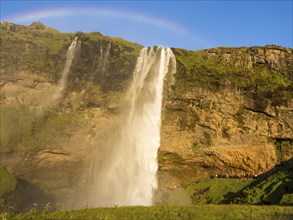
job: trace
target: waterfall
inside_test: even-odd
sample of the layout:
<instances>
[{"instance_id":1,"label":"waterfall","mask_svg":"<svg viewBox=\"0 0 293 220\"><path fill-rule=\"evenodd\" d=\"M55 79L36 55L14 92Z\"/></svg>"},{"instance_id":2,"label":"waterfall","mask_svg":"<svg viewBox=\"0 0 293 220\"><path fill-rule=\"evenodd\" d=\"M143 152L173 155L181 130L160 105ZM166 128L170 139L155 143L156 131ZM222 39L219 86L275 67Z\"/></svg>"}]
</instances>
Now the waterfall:
<instances>
[{"instance_id":1,"label":"waterfall","mask_svg":"<svg viewBox=\"0 0 293 220\"><path fill-rule=\"evenodd\" d=\"M129 90L128 97L129 106L126 119L121 128L120 135L116 143L113 141L110 155L107 158L107 163L97 169L98 174L93 185L93 189L90 193L90 202L86 205L93 206L134 205L140 205L147 206L152 205L154 191L158 186L156 173L158 169L157 154L160 143L161 112L163 95L164 79L166 74L174 74L176 67L175 58L170 48L156 47L142 49L138 58L133 75L133 80Z\"/></svg>"},{"instance_id":2,"label":"waterfall","mask_svg":"<svg viewBox=\"0 0 293 220\"><path fill-rule=\"evenodd\" d=\"M109 54L111 48L111 44L109 43L107 47L106 51L103 57L102 56L102 61L101 69L103 76L106 72L106 68L108 60Z\"/></svg>"},{"instance_id":3,"label":"waterfall","mask_svg":"<svg viewBox=\"0 0 293 220\"><path fill-rule=\"evenodd\" d=\"M100 53L99 57L99 61L97 71L100 71L102 76L103 75L106 73L106 69L108 61L109 53L110 53L111 45L110 43L108 44L105 53L103 49L103 45L104 44L100 43L100 47L99 52Z\"/></svg>"},{"instance_id":4,"label":"waterfall","mask_svg":"<svg viewBox=\"0 0 293 220\"><path fill-rule=\"evenodd\" d=\"M54 99L58 101L56 102L59 102L63 95L65 90L66 90L68 76L72 62L74 58L76 51L79 45L79 43L77 37L75 37L75 38L69 47L67 51L66 60L63 70L61 74L61 78L56 92L54 95Z\"/></svg>"}]
</instances>

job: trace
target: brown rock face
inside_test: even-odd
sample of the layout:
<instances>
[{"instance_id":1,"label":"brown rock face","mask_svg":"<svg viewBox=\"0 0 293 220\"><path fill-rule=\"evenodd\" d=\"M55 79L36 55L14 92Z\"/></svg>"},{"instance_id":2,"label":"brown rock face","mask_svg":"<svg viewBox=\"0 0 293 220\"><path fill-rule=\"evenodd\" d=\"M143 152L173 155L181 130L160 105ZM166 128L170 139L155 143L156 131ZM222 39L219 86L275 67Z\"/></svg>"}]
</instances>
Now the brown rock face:
<instances>
[{"instance_id":1,"label":"brown rock face","mask_svg":"<svg viewBox=\"0 0 293 220\"><path fill-rule=\"evenodd\" d=\"M270 169L280 162L292 158L293 154L292 142L293 138L293 102L291 94L282 98L278 97L278 91L269 91L270 95L252 90L243 89L227 85L223 85L215 89L205 88L205 85L189 87L182 93L175 95L167 95L162 123L161 138L162 144L160 148L161 154L160 171L161 181L166 188L165 178L173 178L169 186L175 183L180 185L186 181L177 171L181 164L182 170L189 171L190 178L198 178L205 174L244 177L258 175ZM288 66L292 65L292 49L275 46L267 46L265 47L239 48L217 48L206 50L208 59L229 66L239 66L246 69L253 68L261 63L265 65L264 69L268 71L277 71L290 77L290 71L286 72ZM165 152L173 153L176 157L164 159ZM188 69L182 69L180 57L178 70L188 73ZM286 91L292 91L292 87L287 87ZM192 71L192 66L189 62Z\"/></svg>"},{"instance_id":2,"label":"brown rock face","mask_svg":"<svg viewBox=\"0 0 293 220\"><path fill-rule=\"evenodd\" d=\"M242 47L236 50L233 48L216 48L208 49L207 52L210 58L220 58L221 62L233 65L251 68L261 64L273 69L280 70L289 65L292 65L292 49L278 46L274 45L268 45L264 47Z\"/></svg>"}]
</instances>

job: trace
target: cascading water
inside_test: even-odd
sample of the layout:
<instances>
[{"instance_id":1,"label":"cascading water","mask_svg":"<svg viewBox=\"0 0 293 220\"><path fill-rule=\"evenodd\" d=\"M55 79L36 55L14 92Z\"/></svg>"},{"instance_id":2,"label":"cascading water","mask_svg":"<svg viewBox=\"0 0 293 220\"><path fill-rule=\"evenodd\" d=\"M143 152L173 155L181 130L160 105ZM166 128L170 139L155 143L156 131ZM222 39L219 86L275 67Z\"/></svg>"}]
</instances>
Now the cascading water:
<instances>
[{"instance_id":1,"label":"cascading water","mask_svg":"<svg viewBox=\"0 0 293 220\"><path fill-rule=\"evenodd\" d=\"M176 60L170 48L166 49L162 47L152 47L150 48L143 48L139 56L134 72L133 79L129 92L129 108L126 121L121 128L119 139L116 144L112 143L112 149L107 158L107 163L97 169L98 174L94 181L93 188L90 193L90 202L86 205L93 206L133 205L143 205L145 206L152 205L153 199L153 194L158 185L156 173L158 168L157 159L157 154L160 143L161 112L163 95L164 78L167 73L174 74L176 69Z\"/></svg>"},{"instance_id":2,"label":"cascading water","mask_svg":"<svg viewBox=\"0 0 293 220\"><path fill-rule=\"evenodd\" d=\"M108 45L105 53L101 52L102 59L101 60L101 70L102 74L105 74L106 70L107 63L108 61L109 53L111 48L111 44L109 43Z\"/></svg>"},{"instance_id":3,"label":"cascading water","mask_svg":"<svg viewBox=\"0 0 293 220\"><path fill-rule=\"evenodd\" d=\"M54 95L54 99L58 101L62 98L62 94L63 95L67 85L67 82L68 76L72 62L76 53L77 47L78 49L79 43L77 37L75 37L75 38L69 47L67 51L66 60L61 76L57 90L55 94Z\"/></svg>"}]
</instances>

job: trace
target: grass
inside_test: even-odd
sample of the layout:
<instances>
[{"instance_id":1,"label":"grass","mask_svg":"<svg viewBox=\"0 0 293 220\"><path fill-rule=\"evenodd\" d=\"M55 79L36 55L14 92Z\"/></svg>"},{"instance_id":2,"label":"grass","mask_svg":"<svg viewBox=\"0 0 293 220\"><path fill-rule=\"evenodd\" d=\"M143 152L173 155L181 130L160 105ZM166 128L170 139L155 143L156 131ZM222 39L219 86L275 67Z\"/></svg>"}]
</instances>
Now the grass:
<instances>
[{"instance_id":1,"label":"grass","mask_svg":"<svg viewBox=\"0 0 293 220\"><path fill-rule=\"evenodd\" d=\"M195 204L193 205L216 204L220 204L222 200L224 200L227 193L235 193L239 191L254 181L250 179L239 179L217 178L211 178L207 177L196 181L192 181L185 185L180 188L164 190L157 192L155 198L156 204L161 205L188 205Z\"/></svg>"},{"instance_id":2,"label":"grass","mask_svg":"<svg viewBox=\"0 0 293 220\"><path fill-rule=\"evenodd\" d=\"M293 168L293 159L284 162L267 173L261 175L258 179L245 187L239 191L235 193L231 192L227 194L225 200L223 200L223 203L231 203L246 204L255 204L260 205L265 204L269 205L276 204L293 205Z\"/></svg>"},{"instance_id":3,"label":"grass","mask_svg":"<svg viewBox=\"0 0 293 220\"><path fill-rule=\"evenodd\" d=\"M240 204L263 205L293 205L293 159L290 159L277 166L271 170L263 174L256 179L213 178L203 177L199 180L190 180L189 183L185 182L180 188L170 189L162 189L157 192L155 196L155 203L158 205L186 205L193 204L197 205L210 204ZM176 176L176 168L181 167L180 158L175 154L161 152L159 163L163 163L166 165L171 165L172 170L167 171ZM181 169L181 173L185 170Z\"/></svg>"},{"instance_id":4,"label":"grass","mask_svg":"<svg viewBox=\"0 0 293 220\"><path fill-rule=\"evenodd\" d=\"M94 220L103 219L144 219L148 220L155 219L165 220L180 219L180 220L187 219L211 220L222 219L228 220L243 219L261 219L268 220L273 219L286 220L292 219L293 213L293 207L267 206L256 206L234 205L197 205L195 206L170 206L148 207L125 207L103 208L95 208L78 210L68 211L61 211L51 212L47 211L41 212L30 212L18 214L10 214L4 213L0 215L4 219L58 219L96 219Z\"/></svg>"},{"instance_id":5,"label":"grass","mask_svg":"<svg viewBox=\"0 0 293 220\"><path fill-rule=\"evenodd\" d=\"M22 70L28 70L40 74L45 74L50 79L56 79L58 73L62 70L65 59L67 49L73 39L74 35L67 33L60 33L59 31L40 25L22 26L24 25L15 25L15 31L7 31L3 30L0 24L0 33L1 51L0 55L1 61L1 68L9 72L15 67ZM23 51L20 54L19 51Z\"/></svg>"},{"instance_id":6,"label":"grass","mask_svg":"<svg viewBox=\"0 0 293 220\"><path fill-rule=\"evenodd\" d=\"M221 202L224 198L225 195L230 192L236 192L240 190L252 182L252 180L248 179L238 179L218 178L210 179L212 178L207 178L193 183L187 186L186 190L191 197L192 199L193 204L217 204Z\"/></svg>"},{"instance_id":7,"label":"grass","mask_svg":"<svg viewBox=\"0 0 293 220\"><path fill-rule=\"evenodd\" d=\"M191 51L180 49L173 49L175 55L177 60L177 72L175 75L176 80L175 87L175 94L180 95L195 87L204 87L214 91L218 91L227 86L237 88L253 94L259 94L259 98L264 97L272 98L273 103L284 102L289 98L292 97L292 92L289 92L293 85L290 72L290 70L286 69L279 71L266 67L268 66L257 65L251 68L225 63L222 59L221 54L213 58L209 57L207 50ZM249 55L244 53L244 57ZM230 48L231 52L234 48Z\"/></svg>"},{"instance_id":8,"label":"grass","mask_svg":"<svg viewBox=\"0 0 293 220\"><path fill-rule=\"evenodd\" d=\"M3 197L5 194L11 192L15 190L16 186L16 182L17 182L13 175L8 172L1 164L0 166L0 204L2 204L4 202Z\"/></svg>"},{"instance_id":9,"label":"grass","mask_svg":"<svg viewBox=\"0 0 293 220\"><path fill-rule=\"evenodd\" d=\"M3 212L12 212L14 209L14 205L16 202L18 197L16 192L18 183L15 177L10 173L0 164L0 213ZM0 220L1 218L1 213L0 215Z\"/></svg>"}]
</instances>

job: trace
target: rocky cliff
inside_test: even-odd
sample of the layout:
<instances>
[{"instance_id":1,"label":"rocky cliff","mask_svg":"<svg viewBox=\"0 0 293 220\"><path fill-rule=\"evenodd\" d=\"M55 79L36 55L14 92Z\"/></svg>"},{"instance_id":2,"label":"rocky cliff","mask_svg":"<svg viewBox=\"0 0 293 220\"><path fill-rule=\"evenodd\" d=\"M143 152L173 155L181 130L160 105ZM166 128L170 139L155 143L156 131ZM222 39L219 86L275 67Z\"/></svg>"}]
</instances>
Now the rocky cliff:
<instances>
[{"instance_id":1,"label":"rocky cliff","mask_svg":"<svg viewBox=\"0 0 293 220\"><path fill-rule=\"evenodd\" d=\"M280 162L292 158L293 117L292 86L292 49L284 48L277 46L272 45L264 47L236 48L217 48L199 51L189 51L178 49L174 49L178 67L173 92L167 95L162 128L162 144L160 149L163 156L161 163L161 172L163 176L171 170L176 171L180 167L190 173L207 172L211 175L224 175L244 177L258 175L273 167ZM179 176L180 180L185 179ZM170 158L170 153L174 154ZM178 158L172 161L174 157Z\"/></svg>"},{"instance_id":2,"label":"rocky cliff","mask_svg":"<svg viewBox=\"0 0 293 220\"><path fill-rule=\"evenodd\" d=\"M22 181L28 182L58 201L66 202L74 200L83 194L90 177L87 167L103 165L103 154L110 148L107 143L116 130L123 117L124 97L127 93L127 89L138 54L142 46L121 39L104 36L99 33L61 33L38 23L27 26L2 23L0 28L1 90L1 164L19 180L18 189L23 187ZM292 49L271 45L263 47L217 48L195 51L172 48L177 60L177 69L174 82L168 81L165 92L162 127L161 132L161 146L159 152L159 183L161 188L175 188L183 185L192 179L198 179L206 175L226 175L244 177L261 174L281 162L292 158L293 148L293 64ZM68 85L61 102L52 101L52 96L58 88L66 57L66 51L76 35L81 45L75 55L68 77Z\"/></svg>"}]
</instances>

